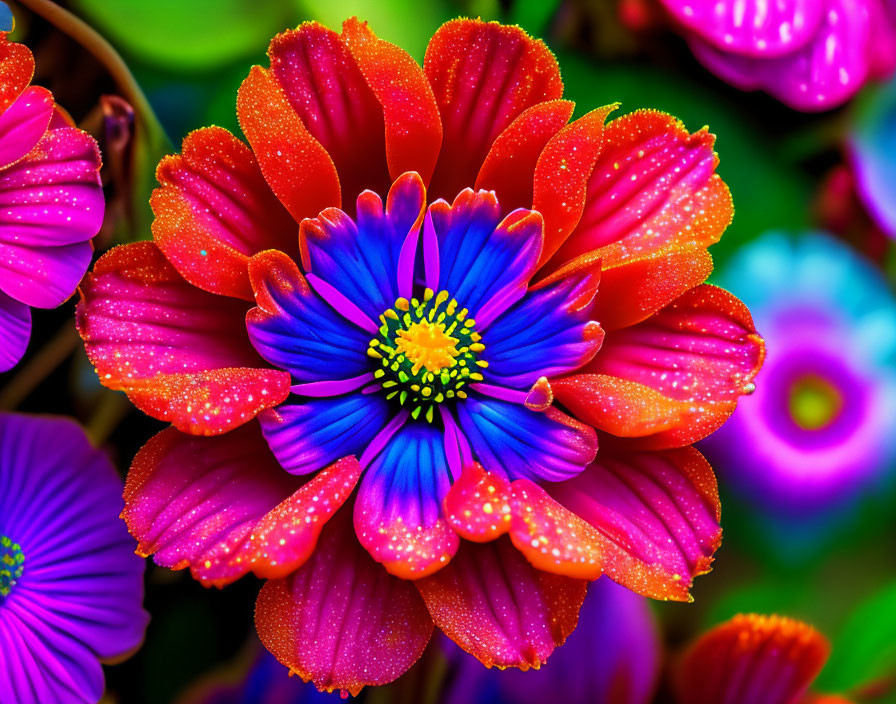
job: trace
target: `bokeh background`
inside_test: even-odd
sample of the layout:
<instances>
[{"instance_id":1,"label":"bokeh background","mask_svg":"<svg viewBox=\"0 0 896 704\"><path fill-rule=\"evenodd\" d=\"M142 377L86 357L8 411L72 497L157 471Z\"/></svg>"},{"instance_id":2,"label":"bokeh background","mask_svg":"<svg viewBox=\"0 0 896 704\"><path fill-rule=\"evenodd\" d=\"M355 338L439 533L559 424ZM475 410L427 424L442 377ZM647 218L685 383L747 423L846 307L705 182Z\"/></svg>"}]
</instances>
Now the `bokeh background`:
<instances>
[{"instance_id":1,"label":"bokeh background","mask_svg":"<svg viewBox=\"0 0 896 704\"><path fill-rule=\"evenodd\" d=\"M444 21L459 14L516 23L545 40L558 56L568 97L577 102L577 115L602 104L621 101L621 113L647 106L677 115L692 132L706 125L718 136L719 172L732 191L737 215L721 241L711 249L717 267L713 278L740 293L759 286L743 264L743 252L769 231L787 233L780 242L819 229L863 263L832 297L848 296L850 279L880 281L870 296L887 308L896 280L896 246L855 187L853 142L877 129L871 149L896 161L896 114L893 85L869 84L847 105L821 113L799 113L761 92L745 93L712 76L692 55L686 41L666 26L621 13L618 0L375 0L70 0L60 3L85 23L61 25L37 14L33 3L9 3L17 19L13 39L28 43L37 58L36 82L50 88L79 124L99 138L104 148L110 215L97 242L98 253L117 243L149 238L151 217L147 201L157 159L175 150L190 130L213 123L237 132L235 92L253 64L266 64L267 41L276 33L310 19L337 28L348 15L367 19L379 35L400 45L421 61L429 36ZM816 685L819 690L846 692L892 677L896 665L896 465L884 449L866 448L879 458L876 479L861 490L843 492L842 500L804 511L799 496L770 512L735 476L724 451L710 446L722 493L724 539L711 575L696 580L693 604L660 603L651 605L670 654L707 627L740 612L782 613L809 621L831 639L834 653ZM222 591L205 589L184 574L148 565L146 607L152 616L144 648L128 662L108 668L108 702L139 704L198 701L197 684L205 678L237 682L256 653L252 608L260 583L250 576ZM56 311L34 310L34 336L24 362L0 378L0 408L71 414L86 426L93 440L110 451L122 472L141 445L164 426L133 409L120 394L100 387L77 339L71 301ZM437 651L390 689L361 695L368 701L434 701L445 666ZM96 55L84 48L97 33L110 44ZM882 378L895 360L881 359L871 377ZM884 327L870 346L890 344ZM858 344L848 333L839 339L843 347ZM896 701L894 694L873 701ZM767 471L760 461L751 471ZM896 203L896 182L889 182Z\"/></svg>"}]
</instances>

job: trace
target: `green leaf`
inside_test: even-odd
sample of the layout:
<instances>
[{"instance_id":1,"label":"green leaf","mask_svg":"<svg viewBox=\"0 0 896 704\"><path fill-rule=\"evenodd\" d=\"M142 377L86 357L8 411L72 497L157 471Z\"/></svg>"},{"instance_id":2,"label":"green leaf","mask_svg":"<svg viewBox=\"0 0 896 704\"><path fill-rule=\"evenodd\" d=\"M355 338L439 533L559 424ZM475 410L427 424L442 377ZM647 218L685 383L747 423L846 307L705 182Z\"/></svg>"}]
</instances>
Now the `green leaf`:
<instances>
[{"instance_id":1,"label":"green leaf","mask_svg":"<svg viewBox=\"0 0 896 704\"><path fill-rule=\"evenodd\" d=\"M73 9L107 36L118 48L149 64L184 71L207 70L266 47L273 35L297 24L303 19L292 5L279 0L72 0Z\"/></svg>"},{"instance_id":2,"label":"green leaf","mask_svg":"<svg viewBox=\"0 0 896 704\"><path fill-rule=\"evenodd\" d=\"M438 27L455 14L446 1L432 0L423 3L418 0L379 0L375 3L365 0L295 0L296 6L305 19L314 19L339 32L344 19L354 16L367 21L378 36L402 47L421 62L429 39Z\"/></svg>"},{"instance_id":3,"label":"green leaf","mask_svg":"<svg viewBox=\"0 0 896 704\"><path fill-rule=\"evenodd\" d=\"M847 691L896 673L896 581L874 594L855 609L834 641L832 655L818 682L818 690L823 691Z\"/></svg>"}]
</instances>

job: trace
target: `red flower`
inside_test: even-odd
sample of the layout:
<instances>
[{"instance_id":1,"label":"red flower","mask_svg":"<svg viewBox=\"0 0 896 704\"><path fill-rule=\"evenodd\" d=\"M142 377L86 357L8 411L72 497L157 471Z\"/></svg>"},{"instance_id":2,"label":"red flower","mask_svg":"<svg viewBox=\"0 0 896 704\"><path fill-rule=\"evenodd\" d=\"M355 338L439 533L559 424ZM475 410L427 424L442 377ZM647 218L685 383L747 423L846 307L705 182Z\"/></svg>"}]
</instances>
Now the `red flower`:
<instances>
[{"instance_id":1,"label":"red flower","mask_svg":"<svg viewBox=\"0 0 896 704\"><path fill-rule=\"evenodd\" d=\"M159 168L152 242L119 247L101 259L83 288L78 325L102 382L125 391L140 408L175 425L152 439L136 458L126 488L126 519L144 554L219 587L251 571L266 579L255 614L261 638L281 662L322 688L350 690L395 679L418 658L435 624L489 666L538 667L574 628L587 583L604 573L640 594L686 601L693 577L707 571L721 535L716 481L706 461L689 444L717 429L751 385L764 353L747 311L734 297L703 282L712 268L706 247L718 240L732 215L729 191L714 172L713 138L706 130L691 135L674 118L649 110L604 123L613 106L600 108L567 125L574 106L563 99L558 65L546 47L517 28L470 20L449 21L432 38L423 67L353 18L339 34L313 23L279 35L270 46L271 69L254 67L238 93L238 115L249 146L219 127L195 131Z\"/></svg>"}]
</instances>

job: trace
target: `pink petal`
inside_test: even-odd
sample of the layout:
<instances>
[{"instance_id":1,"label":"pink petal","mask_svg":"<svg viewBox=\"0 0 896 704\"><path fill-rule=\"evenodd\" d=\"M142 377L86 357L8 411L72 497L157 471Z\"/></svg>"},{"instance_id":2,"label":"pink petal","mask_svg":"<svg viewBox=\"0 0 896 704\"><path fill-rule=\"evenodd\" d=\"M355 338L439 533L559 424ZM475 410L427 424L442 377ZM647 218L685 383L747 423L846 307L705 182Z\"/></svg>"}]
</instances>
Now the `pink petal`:
<instances>
[{"instance_id":1,"label":"pink petal","mask_svg":"<svg viewBox=\"0 0 896 704\"><path fill-rule=\"evenodd\" d=\"M735 2L719 2L715 0L660 0L665 7L679 23L719 49L733 53L768 58L791 52L805 45L813 36L822 21L826 4L825 0L787 0L783 2L772 2L768 0L739 0Z\"/></svg>"},{"instance_id":2,"label":"pink petal","mask_svg":"<svg viewBox=\"0 0 896 704\"><path fill-rule=\"evenodd\" d=\"M35 148L23 159L0 173L0 290L29 305L46 308L58 306L70 296L84 275L92 255L92 247L88 240L96 234L103 222L104 202L99 179L100 158L96 143L86 134L74 128L61 128L47 132Z\"/></svg>"},{"instance_id":3,"label":"pink petal","mask_svg":"<svg viewBox=\"0 0 896 704\"><path fill-rule=\"evenodd\" d=\"M364 686L388 683L400 676L419 658L431 635L432 622L420 597L411 582L391 576L367 554L355 540L349 512L343 512L325 526L317 549L307 563L287 578L268 581L257 598L255 621L261 641L280 661L304 680L313 682L321 691L341 690L357 695Z\"/></svg>"},{"instance_id":4,"label":"pink petal","mask_svg":"<svg viewBox=\"0 0 896 704\"><path fill-rule=\"evenodd\" d=\"M600 577L603 546L601 537L594 528L556 502L540 487L527 479L520 479L511 483L497 474L485 472L479 464L467 466L459 479L455 481L444 500L444 509L447 522L463 538L476 542L491 541L508 532L514 545L534 567L551 573L590 580Z\"/></svg>"},{"instance_id":5,"label":"pink petal","mask_svg":"<svg viewBox=\"0 0 896 704\"><path fill-rule=\"evenodd\" d=\"M463 543L455 558L445 567L433 575L415 582L437 626L464 649L489 667L517 667L523 670L540 667L557 646L562 644L575 627L586 590L585 581L539 571L530 565L507 538L484 544Z\"/></svg>"},{"instance_id":6,"label":"pink petal","mask_svg":"<svg viewBox=\"0 0 896 704\"><path fill-rule=\"evenodd\" d=\"M104 215L104 199L99 175L101 156L95 140L86 133L71 127L62 127L49 131L41 140L36 149L20 162L0 173L0 243L16 244L28 247L53 247L83 242L95 236L102 224Z\"/></svg>"},{"instance_id":7,"label":"pink petal","mask_svg":"<svg viewBox=\"0 0 896 704\"><path fill-rule=\"evenodd\" d=\"M246 145L223 128L211 127L192 132L184 139L181 154L165 157L158 166L156 174L161 186L154 191L150 201L155 217L152 227L154 242L187 281L207 291L253 300L247 272L248 258L260 251L272 248L279 249L294 255L298 253L298 225L270 190L251 151Z\"/></svg>"},{"instance_id":8,"label":"pink petal","mask_svg":"<svg viewBox=\"0 0 896 704\"><path fill-rule=\"evenodd\" d=\"M288 373L268 369L247 339L245 317L251 304L207 293L189 285L165 259L157 247L148 241L115 248L99 260L83 286L77 312L78 326L88 354L104 386L128 392L134 403L155 417L173 422L179 429L197 434L218 434L246 422L262 410L275 405L288 395L290 381Z\"/></svg>"},{"instance_id":9,"label":"pink petal","mask_svg":"<svg viewBox=\"0 0 896 704\"><path fill-rule=\"evenodd\" d=\"M726 53L696 37L691 38L692 49L699 60L723 79L745 90L763 89L797 110L810 111L826 110L837 106L854 95L868 78L875 55L870 47L873 37L872 14L868 3L851 0L829 0L817 5L827 5L823 21L808 44L799 50L776 59L757 59Z\"/></svg>"},{"instance_id":10,"label":"pink petal","mask_svg":"<svg viewBox=\"0 0 896 704\"><path fill-rule=\"evenodd\" d=\"M576 477L566 482L550 485L547 490L559 503L597 529L603 539L603 572L615 581L640 594L658 599L687 600L694 577L709 571L713 554L721 542L720 509L716 481L711 468L699 452L689 447L661 452L614 452L603 448L597 461Z\"/></svg>"},{"instance_id":11,"label":"pink petal","mask_svg":"<svg viewBox=\"0 0 896 704\"><path fill-rule=\"evenodd\" d=\"M24 90L10 107L0 114L0 169L5 168L21 159L33 149L47 130L54 108L52 93L41 87L33 86Z\"/></svg>"},{"instance_id":12,"label":"pink petal","mask_svg":"<svg viewBox=\"0 0 896 704\"><path fill-rule=\"evenodd\" d=\"M731 220L733 212L729 190L714 172L719 160L713 150L715 138L705 128L691 135L675 117L656 111L640 110L613 120L604 129L604 141L596 164L590 173L584 210L574 229L548 264L546 270L551 271L577 257L594 250L607 267L632 259L640 259L651 252L676 244L696 243L705 247L717 241Z\"/></svg>"}]
</instances>

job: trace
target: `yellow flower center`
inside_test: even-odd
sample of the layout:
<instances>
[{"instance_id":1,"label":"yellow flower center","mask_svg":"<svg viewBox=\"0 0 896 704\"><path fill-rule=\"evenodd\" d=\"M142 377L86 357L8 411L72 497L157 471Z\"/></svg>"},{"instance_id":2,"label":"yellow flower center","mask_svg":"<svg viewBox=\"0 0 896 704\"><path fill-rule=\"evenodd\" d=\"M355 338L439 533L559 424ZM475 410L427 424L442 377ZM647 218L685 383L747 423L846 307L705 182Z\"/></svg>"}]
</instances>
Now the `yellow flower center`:
<instances>
[{"instance_id":1,"label":"yellow flower center","mask_svg":"<svg viewBox=\"0 0 896 704\"><path fill-rule=\"evenodd\" d=\"M435 292L427 287L420 298L400 298L380 316L378 334L370 341L367 353L374 360L374 376L389 399L395 399L399 405L407 407L413 419L421 418L433 423L436 405L446 401L467 398L466 385L484 381L483 372L489 364L478 357L485 348L480 335L475 328L475 322L447 291Z\"/></svg>"},{"instance_id":2,"label":"yellow flower center","mask_svg":"<svg viewBox=\"0 0 896 704\"><path fill-rule=\"evenodd\" d=\"M406 356L412 365L412 373L417 374L422 367L433 373L439 373L442 369L453 367L455 363L455 359L460 353L457 348L460 339L450 336L445 330L444 323L437 324L424 320L412 324L407 330L397 330L395 342L397 350Z\"/></svg>"}]
</instances>

